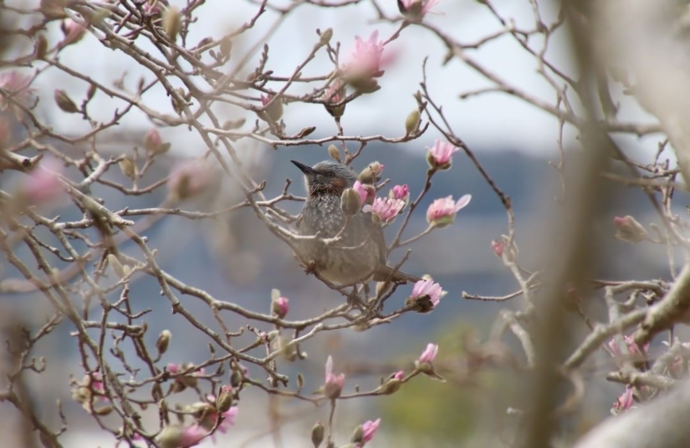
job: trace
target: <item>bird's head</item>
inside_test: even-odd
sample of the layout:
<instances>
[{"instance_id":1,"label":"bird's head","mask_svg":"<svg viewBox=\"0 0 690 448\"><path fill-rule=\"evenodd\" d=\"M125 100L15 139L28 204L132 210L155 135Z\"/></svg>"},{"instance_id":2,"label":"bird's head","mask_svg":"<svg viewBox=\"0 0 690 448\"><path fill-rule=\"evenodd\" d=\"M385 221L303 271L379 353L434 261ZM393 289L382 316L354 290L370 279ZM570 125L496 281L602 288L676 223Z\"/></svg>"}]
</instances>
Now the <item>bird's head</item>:
<instances>
[{"instance_id":1,"label":"bird's head","mask_svg":"<svg viewBox=\"0 0 690 448\"><path fill-rule=\"evenodd\" d=\"M309 196L325 194L335 194L340 196L345 189L353 186L357 178L356 173L350 168L344 164L329 160L323 161L318 163L312 167L310 167L297 161L290 161L304 173L306 186Z\"/></svg>"}]
</instances>

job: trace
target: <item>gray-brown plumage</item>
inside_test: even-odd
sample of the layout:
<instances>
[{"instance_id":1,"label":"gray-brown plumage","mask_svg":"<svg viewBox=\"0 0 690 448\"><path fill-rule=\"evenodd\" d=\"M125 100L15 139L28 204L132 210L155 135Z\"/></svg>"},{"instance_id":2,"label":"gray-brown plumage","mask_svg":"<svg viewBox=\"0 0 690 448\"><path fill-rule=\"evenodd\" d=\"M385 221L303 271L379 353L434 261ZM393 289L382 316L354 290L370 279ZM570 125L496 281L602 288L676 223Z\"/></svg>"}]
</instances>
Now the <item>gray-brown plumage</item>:
<instances>
[{"instance_id":1,"label":"gray-brown plumage","mask_svg":"<svg viewBox=\"0 0 690 448\"><path fill-rule=\"evenodd\" d=\"M386 281L394 270L386 265L387 250L382 227L373 221L370 213L365 213L360 211L351 218L341 236L341 241L328 247L318 240L300 240L297 245L300 258L307 263L313 262L313 268L324 279L337 284L352 284L369 280ZM347 220L341 208L341 196L344 190L352 187L357 179L356 173L346 165L333 161L322 161L311 167L296 161L292 161L304 174L308 196L297 224L298 234L303 235L314 235L319 232L319 238L333 238L340 233ZM392 280L398 282L417 282L419 278L397 271L392 276Z\"/></svg>"}]
</instances>

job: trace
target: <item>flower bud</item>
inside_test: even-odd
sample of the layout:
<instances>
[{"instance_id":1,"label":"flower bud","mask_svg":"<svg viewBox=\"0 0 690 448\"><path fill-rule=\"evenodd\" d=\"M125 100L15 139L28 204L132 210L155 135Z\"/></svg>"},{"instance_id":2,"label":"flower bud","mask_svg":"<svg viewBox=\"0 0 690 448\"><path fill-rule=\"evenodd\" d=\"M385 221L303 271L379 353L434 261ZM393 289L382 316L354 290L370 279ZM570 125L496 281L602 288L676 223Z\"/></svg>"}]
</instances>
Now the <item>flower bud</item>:
<instances>
[{"instance_id":1,"label":"flower bud","mask_svg":"<svg viewBox=\"0 0 690 448\"><path fill-rule=\"evenodd\" d=\"M231 373L230 378L230 384L233 388L237 388L241 385L243 380L243 376L241 372L237 370L236 370Z\"/></svg>"},{"instance_id":2,"label":"flower bud","mask_svg":"<svg viewBox=\"0 0 690 448\"><path fill-rule=\"evenodd\" d=\"M179 9L173 6L168 8L165 12L163 19L163 28L165 32L172 41L175 41L180 30L182 25L181 20L181 15Z\"/></svg>"},{"instance_id":3,"label":"flower bud","mask_svg":"<svg viewBox=\"0 0 690 448\"><path fill-rule=\"evenodd\" d=\"M358 180L363 183L368 184L373 184L379 179L382 172L385 166L377 161L373 162L359 174Z\"/></svg>"},{"instance_id":4,"label":"flower bud","mask_svg":"<svg viewBox=\"0 0 690 448\"><path fill-rule=\"evenodd\" d=\"M382 395L390 395L398 391L402 384L401 380L394 377L389 379L378 388L378 393Z\"/></svg>"},{"instance_id":5,"label":"flower bud","mask_svg":"<svg viewBox=\"0 0 690 448\"><path fill-rule=\"evenodd\" d=\"M322 32L320 37L319 44L321 46L327 45L330 41L333 36L333 28L329 28Z\"/></svg>"},{"instance_id":6,"label":"flower bud","mask_svg":"<svg viewBox=\"0 0 690 448\"><path fill-rule=\"evenodd\" d=\"M272 121L279 121L283 114L283 104L281 98L277 98L275 101L271 101L275 95L261 95L261 102L264 107L270 104L265 110L265 112Z\"/></svg>"},{"instance_id":7,"label":"flower bud","mask_svg":"<svg viewBox=\"0 0 690 448\"><path fill-rule=\"evenodd\" d=\"M107 260L108 264L113 271L118 277L122 278L126 275L125 274L123 267L116 255L115 255L111 253L107 256Z\"/></svg>"},{"instance_id":8,"label":"flower bud","mask_svg":"<svg viewBox=\"0 0 690 448\"><path fill-rule=\"evenodd\" d=\"M47 40L44 35L38 35L34 51L34 53L37 59L43 59L46 55L48 48L48 44Z\"/></svg>"},{"instance_id":9,"label":"flower bud","mask_svg":"<svg viewBox=\"0 0 690 448\"><path fill-rule=\"evenodd\" d=\"M332 144L328 146L328 152L330 157L334 160L338 162L342 162L341 161L340 153L338 149L335 145Z\"/></svg>"},{"instance_id":10,"label":"flower bud","mask_svg":"<svg viewBox=\"0 0 690 448\"><path fill-rule=\"evenodd\" d=\"M286 316L289 310L288 304L289 300L285 297L278 297L273 299L272 300L272 313L282 319ZM278 290L273 290L276 291Z\"/></svg>"},{"instance_id":11,"label":"flower bud","mask_svg":"<svg viewBox=\"0 0 690 448\"><path fill-rule=\"evenodd\" d=\"M405 123L406 135L410 134L417 130L420 123L420 113L418 109L414 109L407 117Z\"/></svg>"},{"instance_id":12,"label":"flower bud","mask_svg":"<svg viewBox=\"0 0 690 448\"><path fill-rule=\"evenodd\" d=\"M220 52L225 58L229 58L231 54L231 52L233 45L232 39L228 36L225 36L221 41L219 47Z\"/></svg>"},{"instance_id":13,"label":"flower bud","mask_svg":"<svg viewBox=\"0 0 690 448\"><path fill-rule=\"evenodd\" d=\"M317 423L313 427L311 433L311 440L313 444L314 448L319 448L324 439L325 435L325 429L321 422L317 420Z\"/></svg>"},{"instance_id":14,"label":"flower bud","mask_svg":"<svg viewBox=\"0 0 690 448\"><path fill-rule=\"evenodd\" d=\"M168 349L171 338L171 332L166 329L161 332L156 342L156 349L160 355L164 354Z\"/></svg>"},{"instance_id":15,"label":"flower bud","mask_svg":"<svg viewBox=\"0 0 690 448\"><path fill-rule=\"evenodd\" d=\"M54 98L56 103L61 110L68 113L78 113L79 109L77 105L70 99L66 92L62 90L56 89L54 94Z\"/></svg>"},{"instance_id":16,"label":"flower bud","mask_svg":"<svg viewBox=\"0 0 690 448\"><path fill-rule=\"evenodd\" d=\"M362 425L358 425L353 432L353 433L350 440L353 444L358 445L363 445L364 431Z\"/></svg>"},{"instance_id":17,"label":"flower bud","mask_svg":"<svg viewBox=\"0 0 690 448\"><path fill-rule=\"evenodd\" d=\"M615 237L623 241L638 243L645 240L647 236L647 231L642 225L631 216L629 215L623 217L614 216L614 225L617 231Z\"/></svg>"},{"instance_id":18,"label":"flower bud","mask_svg":"<svg viewBox=\"0 0 690 448\"><path fill-rule=\"evenodd\" d=\"M503 242L501 241L496 240L492 240L490 244L491 246L492 251L500 258L502 258L505 246Z\"/></svg>"},{"instance_id":19,"label":"flower bud","mask_svg":"<svg viewBox=\"0 0 690 448\"><path fill-rule=\"evenodd\" d=\"M233 390L231 386L227 385L223 385L220 390L219 394L216 400L215 405L216 409L221 413L223 413L227 411L231 408L233 400Z\"/></svg>"},{"instance_id":20,"label":"flower bud","mask_svg":"<svg viewBox=\"0 0 690 448\"><path fill-rule=\"evenodd\" d=\"M400 200L407 202L409 198L409 188L407 184L402 185L396 185L390 190L389 195L390 198Z\"/></svg>"},{"instance_id":21,"label":"flower bud","mask_svg":"<svg viewBox=\"0 0 690 448\"><path fill-rule=\"evenodd\" d=\"M136 165L129 157L125 156L118 163L119 166L123 174L130 179L134 179L136 176Z\"/></svg>"},{"instance_id":22,"label":"flower bud","mask_svg":"<svg viewBox=\"0 0 690 448\"><path fill-rule=\"evenodd\" d=\"M145 135L143 141L144 147L146 151L152 153L156 153L158 149L163 143L160 134L156 128L151 128Z\"/></svg>"},{"instance_id":23,"label":"flower bud","mask_svg":"<svg viewBox=\"0 0 690 448\"><path fill-rule=\"evenodd\" d=\"M105 405L107 406L101 406L103 407L93 409L93 413L100 416L106 416L112 413L113 409L113 407L109 405Z\"/></svg>"},{"instance_id":24,"label":"flower bud","mask_svg":"<svg viewBox=\"0 0 690 448\"><path fill-rule=\"evenodd\" d=\"M341 208L343 213L347 216L353 216L361 210L362 206L360 195L355 189L351 188L346 188L343 192L341 196Z\"/></svg>"},{"instance_id":25,"label":"flower bud","mask_svg":"<svg viewBox=\"0 0 690 448\"><path fill-rule=\"evenodd\" d=\"M77 42L81 40L84 36L86 32L86 28L71 19L68 19L62 23L61 28L63 33L65 37L63 41L64 45L69 45Z\"/></svg>"},{"instance_id":26,"label":"flower bud","mask_svg":"<svg viewBox=\"0 0 690 448\"><path fill-rule=\"evenodd\" d=\"M228 120L223 123L222 128L225 130L232 130L241 128L246 122L246 118L240 118L236 120Z\"/></svg>"},{"instance_id":27,"label":"flower bud","mask_svg":"<svg viewBox=\"0 0 690 448\"><path fill-rule=\"evenodd\" d=\"M178 447L183 435L183 430L180 426L174 425L170 425L165 427L164 427L162 431L156 436L155 440L156 444L162 448L171 448Z\"/></svg>"}]
</instances>

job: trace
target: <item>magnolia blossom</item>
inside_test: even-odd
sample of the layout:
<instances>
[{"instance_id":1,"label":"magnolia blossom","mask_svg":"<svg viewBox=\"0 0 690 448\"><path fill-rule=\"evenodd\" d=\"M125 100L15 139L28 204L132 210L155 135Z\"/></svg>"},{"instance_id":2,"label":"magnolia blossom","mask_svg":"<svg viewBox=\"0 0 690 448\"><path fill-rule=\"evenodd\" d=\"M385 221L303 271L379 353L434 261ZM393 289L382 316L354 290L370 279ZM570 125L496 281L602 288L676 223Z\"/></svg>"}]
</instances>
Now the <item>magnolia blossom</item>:
<instances>
[{"instance_id":1,"label":"magnolia blossom","mask_svg":"<svg viewBox=\"0 0 690 448\"><path fill-rule=\"evenodd\" d=\"M19 103L26 104L29 100L34 89L28 88L32 77L23 75L16 71L11 71L0 74L0 88L6 91ZM3 110L11 103L5 99L5 95L0 95L0 105Z\"/></svg>"},{"instance_id":2,"label":"magnolia blossom","mask_svg":"<svg viewBox=\"0 0 690 448\"><path fill-rule=\"evenodd\" d=\"M467 194L460 198L457 202L454 202L452 195L445 198L436 199L429 207L427 211L427 220L429 224L440 228L444 227L454 222L456 213L461 209L468 205L471 199L471 195Z\"/></svg>"},{"instance_id":3,"label":"magnolia blossom","mask_svg":"<svg viewBox=\"0 0 690 448\"><path fill-rule=\"evenodd\" d=\"M334 399L338 397L345 383L345 374L333 374L333 361L331 356L329 356L326 363L325 368L325 388L324 386L325 395L329 398Z\"/></svg>"},{"instance_id":4,"label":"magnolia blossom","mask_svg":"<svg viewBox=\"0 0 690 448\"><path fill-rule=\"evenodd\" d=\"M284 318L288 313L289 309L288 302L289 304L289 299L285 297L279 297L273 301L272 312L282 318Z\"/></svg>"},{"instance_id":5,"label":"magnolia blossom","mask_svg":"<svg viewBox=\"0 0 690 448\"><path fill-rule=\"evenodd\" d=\"M393 197L391 198L401 200L406 200L409 196L409 188L407 184L403 184L405 185L396 185L392 188L390 192L389 197Z\"/></svg>"},{"instance_id":6,"label":"magnolia blossom","mask_svg":"<svg viewBox=\"0 0 690 448\"><path fill-rule=\"evenodd\" d=\"M231 426L234 426L239 410L237 406L232 406L227 411L220 413L213 411L208 412L199 423L204 428L208 430L212 429L215 426L217 419L222 418L217 428L218 431L225 434ZM211 402L215 402L215 396L210 395L207 397ZM216 439L212 436L214 440Z\"/></svg>"},{"instance_id":7,"label":"magnolia blossom","mask_svg":"<svg viewBox=\"0 0 690 448\"><path fill-rule=\"evenodd\" d=\"M349 62L346 63L344 70L348 79L379 77L385 73L380 69L382 55L384 48L383 43L378 41L378 31L374 31L367 41L358 36L355 37L355 47L352 52Z\"/></svg>"},{"instance_id":8,"label":"magnolia blossom","mask_svg":"<svg viewBox=\"0 0 690 448\"><path fill-rule=\"evenodd\" d=\"M170 193L178 199L186 199L200 193L208 186L210 178L210 168L205 162L199 161L193 161L189 162L182 162L173 167L168 178L167 186Z\"/></svg>"},{"instance_id":9,"label":"magnolia blossom","mask_svg":"<svg viewBox=\"0 0 690 448\"><path fill-rule=\"evenodd\" d=\"M411 299L415 301L421 298L425 297L429 298L433 307L437 306L444 292L440 284L434 283L432 279L424 279L415 283L414 287L412 292Z\"/></svg>"},{"instance_id":10,"label":"magnolia blossom","mask_svg":"<svg viewBox=\"0 0 690 448\"><path fill-rule=\"evenodd\" d=\"M385 223L390 221L398 215L405 205L405 202L401 200L389 198L385 198L377 197L372 205L365 205L363 209L364 212L371 212L377 216L381 221Z\"/></svg>"},{"instance_id":11,"label":"magnolia blossom","mask_svg":"<svg viewBox=\"0 0 690 448\"><path fill-rule=\"evenodd\" d=\"M157 445L162 448L187 448L195 446L208 435L208 431L196 424L184 428L177 425L166 426L158 435L155 440Z\"/></svg>"},{"instance_id":12,"label":"magnolia blossom","mask_svg":"<svg viewBox=\"0 0 690 448\"><path fill-rule=\"evenodd\" d=\"M398 0L398 6L401 13L410 20L415 21L420 19L433 8L437 4L442 0Z\"/></svg>"},{"instance_id":13,"label":"magnolia blossom","mask_svg":"<svg viewBox=\"0 0 690 448\"><path fill-rule=\"evenodd\" d=\"M619 413L629 409L633 406L635 402L634 397L634 391L632 387L627 387L624 393L614 402L613 409L614 413L618 414Z\"/></svg>"},{"instance_id":14,"label":"magnolia blossom","mask_svg":"<svg viewBox=\"0 0 690 448\"><path fill-rule=\"evenodd\" d=\"M501 241L496 240L492 240L490 244L492 250L498 257L502 257L504 249L505 249L505 244Z\"/></svg>"},{"instance_id":15,"label":"magnolia blossom","mask_svg":"<svg viewBox=\"0 0 690 448\"><path fill-rule=\"evenodd\" d=\"M363 433L362 437L362 441L365 443L369 442L374 436L380 424L381 420L380 418L374 421L370 420L365 422L362 426Z\"/></svg>"},{"instance_id":16,"label":"magnolia blossom","mask_svg":"<svg viewBox=\"0 0 690 448\"><path fill-rule=\"evenodd\" d=\"M359 181L355 181L353 188L356 192L357 191L360 197L360 204L372 204L375 199L376 191L373 186L368 184L364 184Z\"/></svg>"},{"instance_id":17,"label":"magnolia blossom","mask_svg":"<svg viewBox=\"0 0 690 448\"><path fill-rule=\"evenodd\" d=\"M426 348L417 361L419 364L426 363L430 363L434 361L438 353L439 348L437 344L429 343Z\"/></svg>"},{"instance_id":18,"label":"magnolia blossom","mask_svg":"<svg viewBox=\"0 0 690 448\"><path fill-rule=\"evenodd\" d=\"M449 169L451 162L452 154L460 150L448 142L444 142L438 138L432 147L428 148L427 159L431 167L437 169Z\"/></svg>"},{"instance_id":19,"label":"magnolia blossom","mask_svg":"<svg viewBox=\"0 0 690 448\"><path fill-rule=\"evenodd\" d=\"M617 231L615 235L618 239L628 242L638 243L639 242L644 241L647 235L647 231L633 216L628 215L624 217L615 216L613 222Z\"/></svg>"},{"instance_id":20,"label":"magnolia blossom","mask_svg":"<svg viewBox=\"0 0 690 448\"><path fill-rule=\"evenodd\" d=\"M84 36L86 32L86 28L80 24L71 19L67 19L63 24L63 28L62 29L65 35L64 41L64 45L68 45L80 41Z\"/></svg>"},{"instance_id":21,"label":"magnolia blossom","mask_svg":"<svg viewBox=\"0 0 690 448\"><path fill-rule=\"evenodd\" d=\"M21 190L22 197L30 204L45 204L53 201L63 192L63 187L60 181L60 176L64 169L63 164L56 159L52 158L46 158L35 166L26 180L22 183Z\"/></svg>"},{"instance_id":22,"label":"magnolia blossom","mask_svg":"<svg viewBox=\"0 0 690 448\"><path fill-rule=\"evenodd\" d=\"M648 343L643 346L641 352L638 346L634 339L634 335L625 335L623 338L626 345L629 353L633 356L646 354L648 350L650 344ZM621 356L621 353L617 343L616 344L615 339L611 339L608 343L608 346L615 356Z\"/></svg>"}]
</instances>

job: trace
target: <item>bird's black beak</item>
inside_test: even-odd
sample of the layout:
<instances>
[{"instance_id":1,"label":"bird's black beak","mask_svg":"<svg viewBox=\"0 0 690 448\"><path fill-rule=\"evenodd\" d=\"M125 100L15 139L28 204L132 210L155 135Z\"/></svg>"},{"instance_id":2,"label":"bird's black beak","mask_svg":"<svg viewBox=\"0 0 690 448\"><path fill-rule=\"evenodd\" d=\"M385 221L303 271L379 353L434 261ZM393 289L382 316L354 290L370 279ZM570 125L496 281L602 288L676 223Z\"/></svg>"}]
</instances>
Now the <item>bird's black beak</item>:
<instances>
[{"instance_id":1,"label":"bird's black beak","mask_svg":"<svg viewBox=\"0 0 690 448\"><path fill-rule=\"evenodd\" d=\"M318 173L312 168L304 164L294 160L290 161L297 167L306 175L314 175Z\"/></svg>"}]
</instances>

